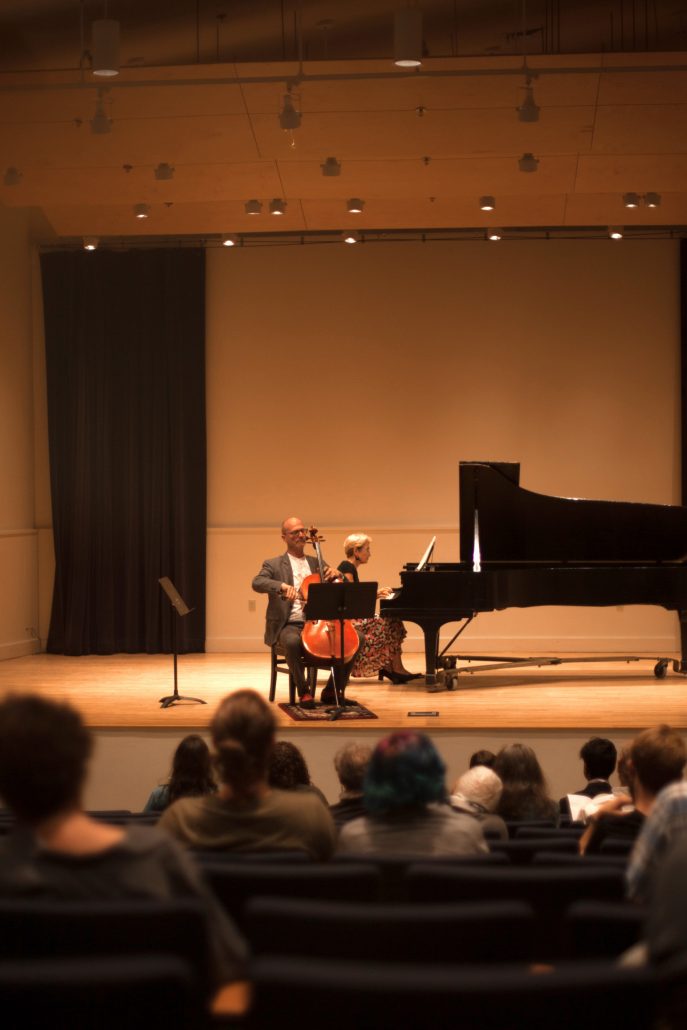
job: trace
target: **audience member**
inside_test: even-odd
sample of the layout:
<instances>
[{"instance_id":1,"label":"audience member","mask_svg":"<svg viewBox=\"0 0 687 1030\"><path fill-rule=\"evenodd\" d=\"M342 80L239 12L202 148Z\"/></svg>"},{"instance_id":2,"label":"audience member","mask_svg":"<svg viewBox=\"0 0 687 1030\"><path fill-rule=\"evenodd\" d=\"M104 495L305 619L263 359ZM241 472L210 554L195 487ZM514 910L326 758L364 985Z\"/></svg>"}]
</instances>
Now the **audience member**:
<instances>
[{"instance_id":1,"label":"audience member","mask_svg":"<svg viewBox=\"0 0 687 1030\"><path fill-rule=\"evenodd\" d=\"M557 823L559 813L558 805L548 794L546 782L543 772L533 749L527 745L516 743L499 750L493 769L503 782L503 792L496 811L504 820L550 820Z\"/></svg>"},{"instance_id":2,"label":"audience member","mask_svg":"<svg viewBox=\"0 0 687 1030\"><path fill-rule=\"evenodd\" d=\"M348 822L366 814L363 798L363 785L372 752L370 747L351 742L338 749L334 759L334 763L341 787L340 801L330 806L330 811L338 829Z\"/></svg>"},{"instance_id":3,"label":"audience member","mask_svg":"<svg viewBox=\"0 0 687 1030\"><path fill-rule=\"evenodd\" d=\"M217 984L242 977L247 956L246 944L204 885L195 867L179 847L157 828L136 826L118 827L94 820L82 809L82 795L92 748L92 738L75 708L30 695L13 695L0 703L0 795L16 819L16 829L0 841L0 897L29 896L65 900L140 898L163 899L187 897L199 899L206 908L214 979Z\"/></svg>"},{"instance_id":4,"label":"audience member","mask_svg":"<svg viewBox=\"0 0 687 1030\"><path fill-rule=\"evenodd\" d=\"M471 816L453 811L446 803L445 766L430 739L423 734L402 730L380 740L372 754L364 783L364 805L368 814L344 824L340 832L339 851L370 854L439 855L461 855L486 853L487 849L480 824Z\"/></svg>"},{"instance_id":5,"label":"audience member","mask_svg":"<svg viewBox=\"0 0 687 1030\"><path fill-rule=\"evenodd\" d=\"M582 746L579 755L583 762L583 774L587 782L584 788L569 793L585 796L591 799L599 795L612 795L613 791L609 779L616 767L617 755L616 748L612 741L606 738L594 737L589 740ZM569 816L571 812L567 795L559 801L560 813Z\"/></svg>"},{"instance_id":6,"label":"audience member","mask_svg":"<svg viewBox=\"0 0 687 1030\"><path fill-rule=\"evenodd\" d=\"M152 791L144 808L145 812L162 812L172 802L181 797L190 796L199 796L217 791L212 774L212 765L210 751L203 738L193 733L183 738L177 747L173 757L172 768L168 783L158 786Z\"/></svg>"},{"instance_id":7,"label":"audience member","mask_svg":"<svg viewBox=\"0 0 687 1030\"><path fill-rule=\"evenodd\" d=\"M675 842L687 838L687 783L681 781L672 783L663 789L658 795L650 813L643 825L630 856L627 871L627 893L630 898L639 902L647 902L651 900L656 871L667 849Z\"/></svg>"},{"instance_id":8,"label":"audience member","mask_svg":"<svg viewBox=\"0 0 687 1030\"><path fill-rule=\"evenodd\" d=\"M288 741L276 741L270 754L268 764L268 783L270 787L285 790L303 791L315 794L324 804L329 806L325 796L311 781L309 770L304 755L296 745Z\"/></svg>"},{"instance_id":9,"label":"audience member","mask_svg":"<svg viewBox=\"0 0 687 1030\"><path fill-rule=\"evenodd\" d=\"M283 850L305 850L313 859L322 860L330 856L334 848L335 828L329 812L314 794L271 789L267 779L269 756L274 744L275 720L270 706L256 691L240 690L226 697L219 705L210 727L220 785L217 794L177 800L161 815L160 826L187 845L199 849L249 852Z\"/></svg>"},{"instance_id":10,"label":"audience member","mask_svg":"<svg viewBox=\"0 0 687 1030\"><path fill-rule=\"evenodd\" d=\"M682 737L668 726L663 725L642 732L631 743L624 761L623 776L631 782L630 795L618 795L591 815L590 824L580 840L580 853L598 853L604 840L611 839L634 840L639 833L646 817L651 811L658 793L669 784L680 780L683 774L687 753Z\"/></svg>"},{"instance_id":11,"label":"audience member","mask_svg":"<svg viewBox=\"0 0 687 1030\"><path fill-rule=\"evenodd\" d=\"M485 749L481 749L472 754L469 761L469 768L472 768L476 766L485 766L489 768L493 768L497 756L492 751Z\"/></svg>"},{"instance_id":12,"label":"audience member","mask_svg":"<svg viewBox=\"0 0 687 1030\"><path fill-rule=\"evenodd\" d=\"M685 870L687 866L687 833L673 841L668 847L656 871L654 887L646 923L646 939L650 960L659 967L676 959L687 959L687 886L685 882Z\"/></svg>"},{"instance_id":13,"label":"audience member","mask_svg":"<svg viewBox=\"0 0 687 1030\"><path fill-rule=\"evenodd\" d=\"M503 783L493 770L484 765L476 765L463 774L456 783L452 794L448 801L454 810L473 816L479 821L484 833L501 840L507 840L509 835L507 826L501 816L494 814L503 792Z\"/></svg>"}]
</instances>

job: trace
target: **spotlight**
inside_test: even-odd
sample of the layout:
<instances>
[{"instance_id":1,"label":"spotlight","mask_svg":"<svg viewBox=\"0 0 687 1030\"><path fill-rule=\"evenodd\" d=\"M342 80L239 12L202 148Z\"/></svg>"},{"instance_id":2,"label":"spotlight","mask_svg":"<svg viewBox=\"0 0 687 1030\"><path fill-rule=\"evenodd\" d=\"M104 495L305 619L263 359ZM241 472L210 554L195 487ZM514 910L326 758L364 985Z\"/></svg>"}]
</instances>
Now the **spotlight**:
<instances>
[{"instance_id":1,"label":"spotlight","mask_svg":"<svg viewBox=\"0 0 687 1030\"><path fill-rule=\"evenodd\" d=\"M623 231L621 227L609 227L608 232L610 238L614 240L618 240L623 238Z\"/></svg>"},{"instance_id":2,"label":"spotlight","mask_svg":"<svg viewBox=\"0 0 687 1030\"><path fill-rule=\"evenodd\" d=\"M284 130L293 130L299 128L301 123L301 113L294 108L291 95L288 93L284 96L282 109L279 115L279 121L280 127Z\"/></svg>"},{"instance_id":3,"label":"spotlight","mask_svg":"<svg viewBox=\"0 0 687 1030\"><path fill-rule=\"evenodd\" d=\"M94 251L97 249L99 241L98 237L94 236L87 236L83 238L83 244L84 250L89 251Z\"/></svg>"},{"instance_id":4,"label":"spotlight","mask_svg":"<svg viewBox=\"0 0 687 1030\"><path fill-rule=\"evenodd\" d=\"M486 234L487 240L492 241L498 241L502 239L502 229L493 228L488 230Z\"/></svg>"},{"instance_id":5,"label":"spotlight","mask_svg":"<svg viewBox=\"0 0 687 1030\"><path fill-rule=\"evenodd\" d=\"M524 88L525 92L525 97L521 106L517 108L519 122L526 123L538 122L540 108L535 102L533 94L533 88L528 78Z\"/></svg>"},{"instance_id":6,"label":"spotlight","mask_svg":"<svg viewBox=\"0 0 687 1030\"><path fill-rule=\"evenodd\" d=\"M526 151L518 161L519 171L528 173L536 172L538 167L539 162L532 153Z\"/></svg>"},{"instance_id":7,"label":"spotlight","mask_svg":"<svg viewBox=\"0 0 687 1030\"><path fill-rule=\"evenodd\" d=\"M285 201L278 198L274 198L270 203L269 208L271 215L284 215L286 207L287 206Z\"/></svg>"},{"instance_id":8,"label":"spotlight","mask_svg":"<svg viewBox=\"0 0 687 1030\"><path fill-rule=\"evenodd\" d=\"M19 185L22 178L22 173L15 167L11 166L6 169L3 178L3 182L5 186L11 187Z\"/></svg>"},{"instance_id":9,"label":"spotlight","mask_svg":"<svg viewBox=\"0 0 687 1030\"><path fill-rule=\"evenodd\" d=\"M222 245L226 247L232 247L238 245L238 237L234 234L229 234L222 237Z\"/></svg>"},{"instance_id":10,"label":"spotlight","mask_svg":"<svg viewBox=\"0 0 687 1030\"><path fill-rule=\"evenodd\" d=\"M134 206L134 213L136 218L141 220L146 219L149 217L150 208L148 204L144 203L139 203Z\"/></svg>"},{"instance_id":11,"label":"spotlight","mask_svg":"<svg viewBox=\"0 0 687 1030\"><path fill-rule=\"evenodd\" d=\"M364 206L364 201L359 198L350 198L347 202L347 210L349 214L357 214L362 213Z\"/></svg>"},{"instance_id":12,"label":"spotlight","mask_svg":"<svg viewBox=\"0 0 687 1030\"><path fill-rule=\"evenodd\" d=\"M170 180L173 178L175 171L174 167L165 162L161 162L154 170L154 175L156 180Z\"/></svg>"},{"instance_id":13,"label":"spotlight","mask_svg":"<svg viewBox=\"0 0 687 1030\"><path fill-rule=\"evenodd\" d=\"M244 204L244 210L246 214L251 215L257 215L261 214L262 208L262 204L259 200L255 199L251 199Z\"/></svg>"},{"instance_id":14,"label":"spotlight","mask_svg":"<svg viewBox=\"0 0 687 1030\"><path fill-rule=\"evenodd\" d=\"M479 206L482 211L490 211L494 210L496 205L494 196L489 195L485 195L480 198L479 202Z\"/></svg>"},{"instance_id":15,"label":"spotlight","mask_svg":"<svg viewBox=\"0 0 687 1030\"><path fill-rule=\"evenodd\" d=\"M659 193L653 192L647 192L644 199L645 201L645 205L650 208L656 208L660 206L661 202L661 197Z\"/></svg>"},{"instance_id":16,"label":"spotlight","mask_svg":"<svg viewBox=\"0 0 687 1030\"><path fill-rule=\"evenodd\" d=\"M335 157L327 157L323 164L320 165L323 176L338 176L341 172L341 165Z\"/></svg>"},{"instance_id":17,"label":"spotlight","mask_svg":"<svg viewBox=\"0 0 687 1030\"><path fill-rule=\"evenodd\" d=\"M91 130L92 134L106 134L111 131L112 121L108 116L105 110L105 97L107 91L103 88L99 88L97 98L95 112L93 117L90 122Z\"/></svg>"},{"instance_id":18,"label":"spotlight","mask_svg":"<svg viewBox=\"0 0 687 1030\"><path fill-rule=\"evenodd\" d=\"M108 77L116 76L119 72L120 23L111 19L100 19L92 23L92 31L93 75Z\"/></svg>"},{"instance_id":19,"label":"spotlight","mask_svg":"<svg viewBox=\"0 0 687 1030\"><path fill-rule=\"evenodd\" d=\"M352 230L354 231L344 231L342 234L342 242L349 244L353 244L357 243L361 241L361 236L358 231Z\"/></svg>"},{"instance_id":20,"label":"spotlight","mask_svg":"<svg viewBox=\"0 0 687 1030\"><path fill-rule=\"evenodd\" d=\"M394 62L398 67L411 68L420 66L422 62L422 10L417 7L405 7L396 11L394 17Z\"/></svg>"},{"instance_id":21,"label":"spotlight","mask_svg":"<svg viewBox=\"0 0 687 1030\"><path fill-rule=\"evenodd\" d=\"M628 192L623 195L622 200L625 207L628 208L638 208L640 204L640 199L639 195L635 192Z\"/></svg>"}]
</instances>

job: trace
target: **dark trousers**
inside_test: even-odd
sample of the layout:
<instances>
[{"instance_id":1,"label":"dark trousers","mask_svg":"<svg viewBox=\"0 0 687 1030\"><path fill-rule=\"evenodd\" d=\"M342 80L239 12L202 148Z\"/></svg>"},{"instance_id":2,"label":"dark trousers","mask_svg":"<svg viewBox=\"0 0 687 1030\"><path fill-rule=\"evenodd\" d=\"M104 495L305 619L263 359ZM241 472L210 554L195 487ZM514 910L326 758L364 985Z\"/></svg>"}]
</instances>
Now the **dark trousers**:
<instances>
[{"instance_id":1,"label":"dark trousers","mask_svg":"<svg viewBox=\"0 0 687 1030\"><path fill-rule=\"evenodd\" d=\"M278 652L285 656L289 671L293 678L299 698L307 692L307 686L303 661L303 656L311 660L311 664L315 665L319 668L331 669L322 659L313 658L303 650L301 638L303 623L288 623L282 628L277 643ZM334 669L338 691L343 694L349 679L354 658L343 666L335 665ZM324 690L331 686L331 677Z\"/></svg>"}]
</instances>

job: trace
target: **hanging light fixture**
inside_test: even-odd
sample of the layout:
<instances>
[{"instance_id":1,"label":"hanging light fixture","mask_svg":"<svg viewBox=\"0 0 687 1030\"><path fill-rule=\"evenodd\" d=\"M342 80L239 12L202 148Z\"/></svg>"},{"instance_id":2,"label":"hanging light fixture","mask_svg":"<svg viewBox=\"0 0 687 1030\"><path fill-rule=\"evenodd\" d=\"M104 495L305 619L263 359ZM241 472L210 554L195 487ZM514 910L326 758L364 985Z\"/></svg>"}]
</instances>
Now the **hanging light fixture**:
<instances>
[{"instance_id":1,"label":"hanging light fixture","mask_svg":"<svg viewBox=\"0 0 687 1030\"><path fill-rule=\"evenodd\" d=\"M160 162L154 170L155 179L160 181L171 180L173 177L175 172L175 168L166 162Z\"/></svg>"},{"instance_id":2,"label":"hanging light fixture","mask_svg":"<svg viewBox=\"0 0 687 1030\"><path fill-rule=\"evenodd\" d=\"M496 205L494 196L489 195L485 195L480 198L479 202L479 206L482 211L490 211L494 210Z\"/></svg>"},{"instance_id":3,"label":"hanging light fixture","mask_svg":"<svg viewBox=\"0 0 687 1030\"><path fill-rule=\"evenodd\" d=\"M244 210L247 215L260 215L262 210L262 203L256 199L252 199L245 202L244 206Z\"/></svg>"},{"instance_id":4,"label":"hanging light fixture","mask_svg":"<svg viewBox=\"0 0 687 1030\"><path fill-rule=\"evenodd\" d=\"M234 234L228 234L222 237L222 245L226 247L232 247L238 245L238 237Z\"/></svg>"},{"instance_id":5,"label":"hanging light fixture","mask_svg":"<svg viewBox=\"0 0 687 1030\"><path fill-rule=\"evenodd\" d=\"M96 236L85 236L83 239L83 246L84 250L89 251L94 251L97 249L99 242L99 238Z\"/></svg>"},{"instance_id":6,"label":"hanging light fixture","mask_svg":"<svg viewBox=\"0 0 687 1030\"><path fill-rule=\"evenodd\" d=\"M350 198L347 202L347 210L349 214L357 214L362 213L364 206L364 201L359 198Z\"/></svg>"},{"instance_id":7,"label":"hanging light fixture","mask_svg":"<svg viewBox=\"0 0 687 1030\"><path fill-rule=\"evenodd\" d=\"M627 208L638 208L640 204L640 196L635 192L627 192L622 196L623 205Z\"/></svg>"},{"instance_id":8,"label":"hanging light fixture","mask_svg":"<svg viewBox=\"0 0 687 1030\"><path fill-rule=\"evenodd\" d=\"M150 209L149 205L145 203L139 203L134 206L134 213L136 218L140 220L146 219L149 217Z\"/></svg>"},{"instance_id":9,"label":"hanging light fixture","mask_svg":"<svg viewBox=\"0 0 687 1030\"><path fill-rule=\"evenodd\" d=\"M517 109L519 121L525 123L533 123L538 121L540 109L536 103L533 94L533 88L530 77L528 76L524 87L525 95L523 102Z\"/></svg>"},{"instance_id":10,"label":"hanging light fixture","mask_svg":"<svg viewBox=\"0 0 687 1030\"><path fill-rule=\"evenodd\" d=\"M645 205L650 208L656 208L660 206L661 202L661 197L659 193L655 192L647 192L644 199L645 201Z\"/></svg>"},{"instance_id":11,"label":"hanging light fixture","mask_svg":"<svg viewBox=\"0 0 687 1030\"><path fill-rule=\"evenodd\" d=\"M487 230L486 236L488 241L498 241L502 239L502 229L493 228Z\"/></svg>"},{"instance_id":12,"label":"hanging light fixture","mask_svg":"<svg viewBox=\"0 0 687 1030\"><path fill-rule=\"evenodd\" d=\"M339 176L341 172L341 165L335 157L330 156L320 165L323 176L331 177L334 176Z\"/></svg>"},{"instance_id":13,"label":"hanging light fixture","mask_svg":"<svg viewBox=\"0 0 687 1030\"><path fill-rule=\"evenodd\" d=\"M398 67L410 68L419 67L422 63L422 10L417 7L403 7L394 13L394 62Z\"/></svg>"},{"instance_id":14,"label":"hanging light fixture","mask_svg":"<svg viewBox=\"0 0 687 1030\"><path fill-rule=\"evenodd\" d=\"M300 127L301 121L301 113L295 109L290 91L284 95L282 109L279 115L279 123L281 128L286 131L294 130Z\"/></svg>"},{"instance_id":15,"label":"hanging light fixture","mask_svg":"<svg viewBox=\"0 0 687 1030\"><path fill-rule=\"evenodd\" d=\"M619 240L623 238L623 231L621 227L609 227L608 232L609 237L614 240Z\"/></svg>"},{"instance_id":16,"label":"hanging light fixture","mask_svg":"<svg viewBox=\"0 0 687 1030\"><path fill-rule=\"evenodd\" d=\"M120 25L118 21L110 19L99 19L92 22L92 48L93 64L92 71L94 75L105 77L111 77L119 74Z\"/></svg>"},{"instance_id":17,"label":"hanging light fixture","mask_svg":"<svg viewBox=\"0 0 687 1030\"><path fill-rule=\"evenodd\" d=\"M531 173L537 171L539 160L535 158L533 154L526 151L518 161L519 170L522 172Z\"/></svg>"},{"instance_id":18,"label":"hanging light fixture","mask_svg":"<svg viewBox=\"0 0 687 1030\"><path fill-rule=\"evenodd\" d=\"M15 167L11 166L6 169L3 178L3 184L8 187L18 186L22 178L22 173Z\"/></svg>"},{"instance_id":19,"label":"hanging light fixture","mask_svg":"<svg viewBox=\"0 0 687 1030\"><path fill-rule=\"evenodd\" d=\"M107 89L100 87L97 92L96 106L93 118L90 121L91 132L94 134L106 134L111 131L112 121L107 114L105 107L105 98L107 94Z\"/></svg>"},{"instance_id":20,"label":"hanging light fixture","mask_svg":"<svg viewBox=\"0 0 687 1030\"><path fill-rule=\"evenodd\" d=\"M342 233L342 242L349 244L353 244L357 243L361 241L361 235L358 231L354 230L349 230Z\"/></svg>"},{"instance_id":21,"label":"hanging light fixture","mask_svg":"<svg viewBox=\"0 0 687 1030\"><path fill-rule=\"evenodd\" d=\"M269 209L271 214L279 216L285 214L286 206L287 206L285 201L279 198L275 198L270 202Z\"/></svg>"}]
</instances>

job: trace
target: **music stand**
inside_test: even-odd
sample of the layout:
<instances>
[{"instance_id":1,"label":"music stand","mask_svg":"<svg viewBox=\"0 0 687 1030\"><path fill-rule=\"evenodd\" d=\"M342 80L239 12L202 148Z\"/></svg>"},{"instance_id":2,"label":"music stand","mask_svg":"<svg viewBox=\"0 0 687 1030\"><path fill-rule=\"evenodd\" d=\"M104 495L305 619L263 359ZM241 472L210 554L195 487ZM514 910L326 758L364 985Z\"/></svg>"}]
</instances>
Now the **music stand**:
<instances>
[{"instance_id":1,"label":"music stand","mask_svg":"<svg viewBox=\"0 0 687 1030\"><path fill-rule=\"evenodd\" d=\"M344 650L344 621L348 619L358 619L374 617L375 612L378 586L376 582L355 583L347 581L338 583L314 583L309 586L305 614L307 620L339 621L340 627L341 655L332 662L331 673L335 699L335 705L327 710L330 720L335 721L345 710L345 706L340 702L335 673L336 666L342 669L345 665Z\"/></svg>"},{"instance_id":2,"label":"music stand","mask_svg":"<svg viewBox=\"0 0 687 1030\"><path fill-rule=\"evenodd\" d=\"M163 577L158 580L161 587L167 596L171 604L173 659L173 671L174 685L173 694L160 698L160 706L166 709L178 701L185 701L206 704L204 700L198 698L179 695L177 683L177 639L175 611L179 618L186 616L193 610L188 607L174 585L168 577Z\"/></svg>"}]
</instances>

